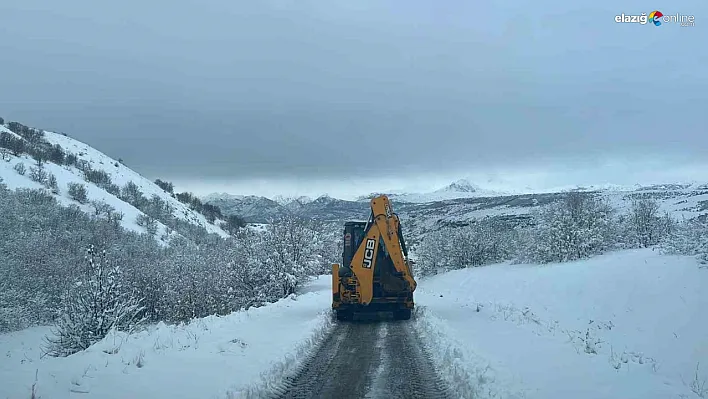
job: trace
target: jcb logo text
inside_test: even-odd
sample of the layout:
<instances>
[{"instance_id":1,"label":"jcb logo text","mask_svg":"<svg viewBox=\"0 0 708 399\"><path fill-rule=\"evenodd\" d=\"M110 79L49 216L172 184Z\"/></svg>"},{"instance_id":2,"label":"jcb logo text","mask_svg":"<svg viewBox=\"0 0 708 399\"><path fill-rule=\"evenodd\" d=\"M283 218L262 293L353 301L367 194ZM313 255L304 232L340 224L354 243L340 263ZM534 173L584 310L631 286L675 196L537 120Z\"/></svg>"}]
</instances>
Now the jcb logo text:
<instances>
[{"instance_id":1,"label":"jcb logo text","mask_svg":"<svg viewBox=\"0 0 708 399\"><path fill-rule=\"evenodd\" d=\"M366 245L365 248L363 264L363 268L365 268L370 269L372 266L372 262L374 254L375 244L376 246L376 240L372 239L367 239Z\"/></svg>"}]
</instances>

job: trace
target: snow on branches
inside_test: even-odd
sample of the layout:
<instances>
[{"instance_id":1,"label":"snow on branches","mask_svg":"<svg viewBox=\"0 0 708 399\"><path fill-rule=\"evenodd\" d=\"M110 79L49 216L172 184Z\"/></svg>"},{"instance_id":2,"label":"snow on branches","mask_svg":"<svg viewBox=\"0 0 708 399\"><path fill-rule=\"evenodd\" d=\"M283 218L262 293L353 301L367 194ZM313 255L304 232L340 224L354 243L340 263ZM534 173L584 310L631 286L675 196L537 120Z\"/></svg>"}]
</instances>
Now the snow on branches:
<instances>
[{"instance_id":1,"label":"snow on branches","mask_svg":"<svg viewBox=\"0 0 708 399\"><path fill-rule=\"evenodd\" d=\"M92 245L87 251L84 267L79 272L79 276L65 297L64 306L58 318L53 337L47 337L46 353L52 356L66 356L85 349L104 338L112 330L131 330L142 322L141 315L143 308L140 300L123 283L122 271L119 265L108 257L105 250L99 251Z\"/></svg>"}]
</instances>

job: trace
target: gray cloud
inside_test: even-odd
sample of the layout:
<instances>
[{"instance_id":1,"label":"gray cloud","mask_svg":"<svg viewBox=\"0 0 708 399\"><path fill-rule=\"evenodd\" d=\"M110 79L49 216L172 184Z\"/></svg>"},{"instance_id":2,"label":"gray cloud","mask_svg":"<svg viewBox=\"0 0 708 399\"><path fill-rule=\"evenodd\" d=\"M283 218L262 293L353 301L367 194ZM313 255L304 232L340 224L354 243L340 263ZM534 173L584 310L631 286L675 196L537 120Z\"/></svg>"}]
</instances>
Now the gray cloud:
<instances>
[{"instance_id":1,"label":"gray cloud","mask_svg":"<svg viewBox=\"0 0 708 399\"><path fill-rule=\"evenodd\" d=\"M208 2L129 1L102 5L85 0L57 3L29 0L0 3L0 55L0 110L6 118L66 132L127 163L148 176L193 181L296 180L387 177L401 179L418 174L453 174L487 170L591 168L600 159L660 159L707 163L708 85L707 63L708 7L704 1L685 2L662 12L696 15L696 27L615 24L615 14L650 12L642 1L632 0L621 5L543 4L527 1L488 5L468 2L378 1L340 2L310 1Z\"/></svg>"}]
</instances>

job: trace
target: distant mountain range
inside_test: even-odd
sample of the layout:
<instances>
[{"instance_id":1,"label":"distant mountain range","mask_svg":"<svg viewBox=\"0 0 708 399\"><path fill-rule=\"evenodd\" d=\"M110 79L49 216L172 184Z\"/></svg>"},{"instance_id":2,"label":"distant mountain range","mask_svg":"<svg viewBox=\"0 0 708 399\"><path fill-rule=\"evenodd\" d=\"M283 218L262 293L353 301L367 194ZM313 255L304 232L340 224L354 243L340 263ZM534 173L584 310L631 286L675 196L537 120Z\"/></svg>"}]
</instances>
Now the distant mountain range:
<instances>
[{"instance_id":1,"label":"distant mountain range","mask_svg":"<svg viewBox=\"0 0 708 399\"><path fill-rule=\"evenodd\" d=\"M458 180L438 190L428 193L417 194L407 193L394 193L388 194L392 200L394 208L408 228L419 234L444 225L465 225L476 219L491 217L513 224L526 223L529 219L529 213L539 207L557 200L567 191L579 191L597 193L618 209L627 208L633 198L646 197L654 198L660 201L662 211L666 211L679 218L708 217L708 184L687 184L674 183L644 186L637 185L630 187L613 185L577 187L566 187L555 191L519 194L498 192L483 189L465 180ZM266 223L270 220L289 213L308 218L339 222L366 219L369 213L368 200L379 193L372 193L352 201L323 196L314 199L306 197L279 197L271 199L258 196L241 196L226 194L212 194L204 198L205 202L219 206L224 214L238 214L250 223Z\"/></svg>"}]
</instances>

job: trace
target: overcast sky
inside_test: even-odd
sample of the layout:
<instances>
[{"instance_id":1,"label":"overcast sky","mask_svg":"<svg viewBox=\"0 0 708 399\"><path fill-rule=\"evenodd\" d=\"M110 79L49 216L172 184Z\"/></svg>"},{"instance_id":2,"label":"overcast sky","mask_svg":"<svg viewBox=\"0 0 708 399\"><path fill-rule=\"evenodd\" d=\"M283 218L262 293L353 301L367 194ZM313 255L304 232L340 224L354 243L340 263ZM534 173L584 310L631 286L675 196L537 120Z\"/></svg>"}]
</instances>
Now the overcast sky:
<instances>
[{"instance_id":1,"label":"overcast sky","mask_svg":"<svg viewBox=\"0 0 708 399\"><path fill-rule=\"evenodd\" d=\"M224 191L240 194L328 194L344 196L388 189L430 189L464 176L479 182L547 185L648 182L669 179L708 179L708 1L666 1L649 5L643 0L626 0L615 6L611 2L465 1L376 0L334 1L327 0L93 1L1 0L0 5L0 116L50 130L63 131L114 157L148 177L173 180L180 189L199 192ZM650 13L655 5L663 14L695 15L695 26L616 24L614 15Z\"/></svg>"}]
</instances>

